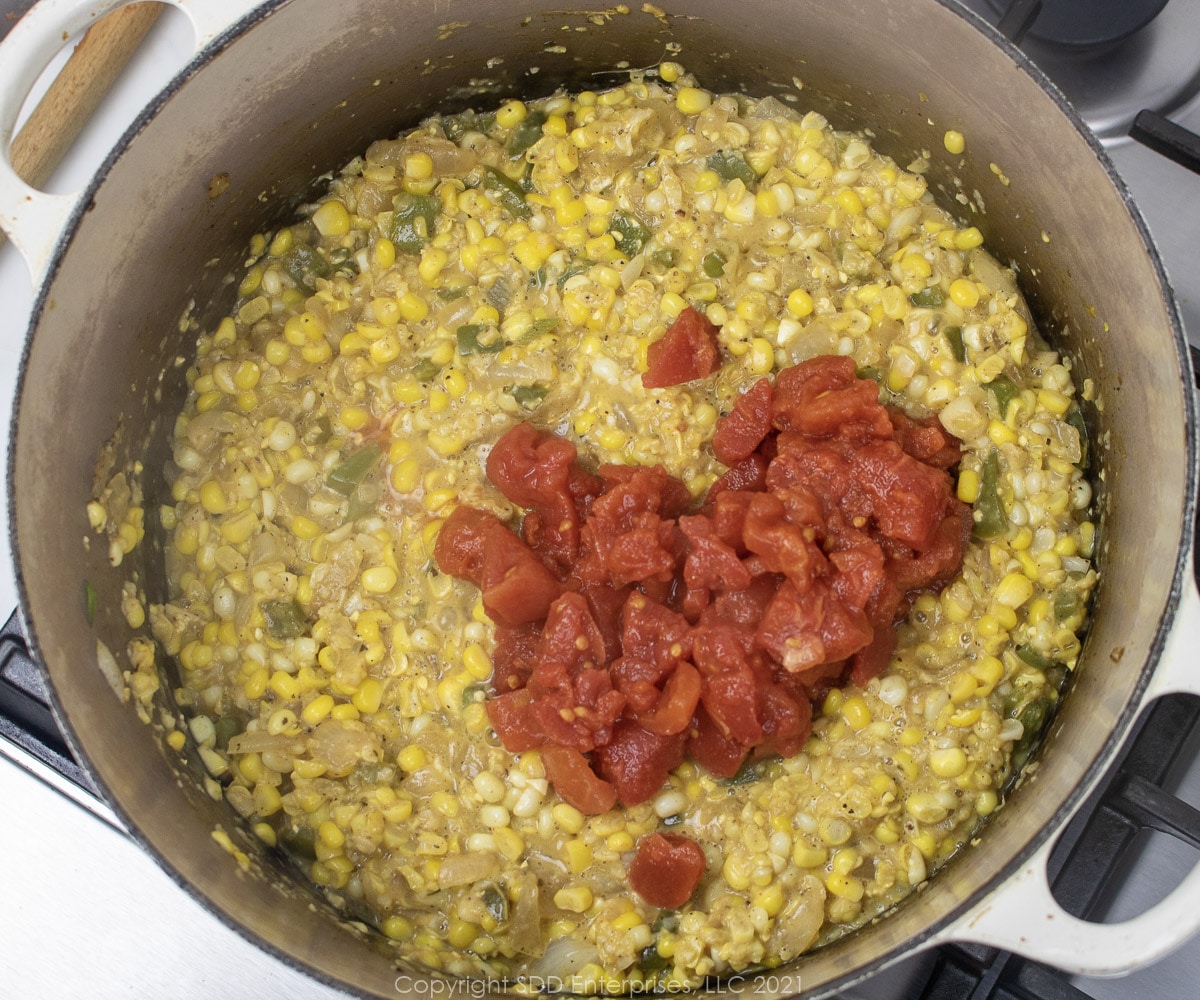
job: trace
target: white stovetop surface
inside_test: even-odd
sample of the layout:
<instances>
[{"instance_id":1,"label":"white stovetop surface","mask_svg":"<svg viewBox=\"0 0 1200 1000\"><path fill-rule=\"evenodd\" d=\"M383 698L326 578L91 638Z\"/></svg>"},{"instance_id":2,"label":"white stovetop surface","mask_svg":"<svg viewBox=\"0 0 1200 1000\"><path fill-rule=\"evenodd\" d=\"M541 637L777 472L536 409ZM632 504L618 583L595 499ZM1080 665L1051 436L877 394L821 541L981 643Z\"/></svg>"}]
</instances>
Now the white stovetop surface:
<instances>
[{"instance_id":1,"label":"white stovetop surface","mask_svg":"<svg viewBox=\"0 0 1200 1000\"><path fill-rule=\"evenodd\" d=\"M4 859L3 889L0 893L0 974L6 995L30 1000L55 1000L71 994L93 998L240 997L337 1000L343 994L322 986L260 951L201 907L128 838L108 809L22 752L6 745L0 757L0 798L5 818L0 824L0 858ZM1193 340L1200 340L1200 267L1192 247L1200 229L1200 181L1137 146L1125 145L1113 151L1167 260ZM61 193L80 188L148 98L188 60L192 42L187 22L169 7L108 100L101 118L87 129L50 188ZM7 428L27 316L32 304L27 269L10 244L0 246L0 427ZM1200 942L1156 965L1122 980L1075 980L1078 985L1097 998L1192 996L1200 976ZM915 959L853 991L860 998L906 997ZM1158 875L1160 887L1193 861L1170 841L1145 863L1166 869ZM17 603L6 532L0 539L0 619ZM1133 878L1135 889L1119 898L1116 910L1128 916L1157 899L1150 878ZM1194 104L1177 120L1200 129L1200 105ZM1200 773L1183 796L1195 804L1200 796ZM0 14L29 4L0 2Z\"/></svg>"}]
</instances>

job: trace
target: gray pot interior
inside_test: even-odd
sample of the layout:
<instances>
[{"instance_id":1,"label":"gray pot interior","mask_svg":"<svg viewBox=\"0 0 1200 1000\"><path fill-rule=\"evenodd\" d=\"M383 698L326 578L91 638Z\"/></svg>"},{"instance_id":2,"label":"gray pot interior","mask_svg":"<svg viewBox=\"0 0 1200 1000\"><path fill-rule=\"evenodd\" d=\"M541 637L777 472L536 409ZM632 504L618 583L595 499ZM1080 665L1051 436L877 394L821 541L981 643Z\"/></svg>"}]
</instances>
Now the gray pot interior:
<instances>
[{"instance_id":1,"label":"gray pot interior","mask_svg":"<svg viewBox=\"0 0 1200 1000\"><path fill-rule=\"evenodd\" d=\"M185 310L208 328L234 300L233 284L249 235L287 220L290 208L313 191L310 180L438 107L488 106L512 94L545 94L564 84L600 87L619 81L622 69L678 59L711 88L773 95L822 112L839 128L867 128L902 165L927 150L931 180L944 205L982 229L996 256L1015 265L1043 331L1074 360L1076 382L1092 378L1103 406L1089 409L1103 514L1102 582L1083 662L1033 774L994 819L982 840L887 919L799 961L804 987L823 993L904 954L996 882L1040 841L1116 747L1159 650L1191 531L1193 424L1181 333L1160 267L1100 155L1020 61L956 10L931 0L759 0L664 3L667 13L545 13L526 0L445 3L294 0L277 6L186 73L96 183L39 305L20 394L12 458L15 549L30 636L50 675L62 720L113 804L154 854L210 906L274 952L363 993L396 996L394 956L371 934L345 924L268 854L228 808L206 795L197 776L163 753L153 731L115 697L95 664L98 636L123 662L128 633L115 600L131 566L111 569L101 545L83 546L96 455L120 425L119 460L144 462L148 533L131 560L150 599L162 596L162 545L153 511L168 493L161 476L194 336L178 332ZM244 872L210 835L219 825L253 861ZM969 152L962 164L942 148L948 127L965 133ZM100 595L95 625L85 621L84 580ZM210 199L209 182L226 173L225 193ZM1146 517L1147 484L1153 484L1155 516Z\"/></svg>"}]
</instances>

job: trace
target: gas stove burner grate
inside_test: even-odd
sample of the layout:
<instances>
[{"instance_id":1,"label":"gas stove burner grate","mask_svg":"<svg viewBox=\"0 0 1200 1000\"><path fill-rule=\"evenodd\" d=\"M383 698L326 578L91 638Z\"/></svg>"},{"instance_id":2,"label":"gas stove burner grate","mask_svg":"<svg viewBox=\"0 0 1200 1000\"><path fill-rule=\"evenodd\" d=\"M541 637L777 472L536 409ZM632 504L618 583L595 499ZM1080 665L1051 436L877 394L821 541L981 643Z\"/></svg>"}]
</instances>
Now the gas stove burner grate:
<instances>
[{"instance_id":1,"label":"gas stove burner grate","mask_svg":"<svg viewBox=\"0 0 1200 1000\"><path fill-rule=\"evenodd\" d=\"M1014 0L987 0L996 14L1005 14L1021 6L1029 7L1031 19L1027 25L1028 37L1048 45L1060 46L1078 53L1098 54L1130 38L1160 14L1168 0L1038 0L1034 3L1019 3Z\"/></svg>"},{"instance_id":2,"label":"gas stove burner grate","mask_svg":"<svg viewBox=\"0 0 1200 1000\"><path fill-rule=\"evenodd\" d=\"M963 0L964 4L987 18L1012 37L1068 98L1088 125L1106 146L1127 142L1129 130L1139 110L1148 109L1173 117L1200 102L1200 1L1192 0L1101 0L1009 0ZM1062 13L1064 5L1076 13Z\"/></svg>"}]
</instances>

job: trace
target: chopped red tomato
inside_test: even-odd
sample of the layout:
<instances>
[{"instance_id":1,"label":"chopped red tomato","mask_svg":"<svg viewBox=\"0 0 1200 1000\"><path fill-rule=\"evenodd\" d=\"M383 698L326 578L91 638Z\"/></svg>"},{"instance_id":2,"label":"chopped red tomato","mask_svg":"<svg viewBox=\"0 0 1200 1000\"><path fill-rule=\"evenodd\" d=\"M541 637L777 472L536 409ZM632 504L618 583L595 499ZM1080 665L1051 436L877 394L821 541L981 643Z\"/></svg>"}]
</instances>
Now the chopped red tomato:
<instances>
[{"instance_id":1,"label":"chopped red tomato","mask_svg":"<svg viewBox=\"0 0 1200 1000\"><path fill-rule=\"evenodd\" d=\"M768 462L765 457L756 452L736 462L709 487L708 496L710 500L725 491L760 491L766 489L766 477Z\"/></svg>"},{"instance_id":2,"label":"chopped red tomato","mask_svg":"<svg viewBox=\"0 0 1200 1000\"><path fill-rule=\"evenodd\" d=\"M542 748L541 755L547 779L564 801L573 806L585 815L599 815L612 809L617 803L616 789L608 782L598 777L583 754L578 751L567 747L550 745Z\"/></svg>"},{"instance_id":3,"label":"chopped red tomato","mask_svg":"<svg viewBox=\"0 0 1200 1000\"><path fill-rule=\"evenodd\" d=\"M683 310L661 338L649 346L648 353L648 370L641 376L645 388L662 388L677 385L707 377L721 367L716 328L707 318L692 307L688 307Z\"/></svg>"},{"instance_id":4,"label":"chopped red tomato","mask_svg":"<svg viewBox=\"0 0 1200 1000\"><path fill-rule=\"evenodd\" d=\"M729 779L735 776L748 755L748 750L741 744L727 737L701 704L697 709L692 730L686 745L687 755L715 777Z\"/></svg>"},{"instance_id":5,"label":"chopped red tomato","mask_svg":"<svg viewBox=\"0 0 1200 1000\"><path fill-rule=\"evenodd\" d=\"M505 748L514 753L542 746L546 738L537 728L530 711L532 695L526 688L495 696L486 703L489 720Z\"/></svg>"},{"instance_id":6,"label":"chopped red tomato","mask_svg":"<svg viewBox=\"0 0 1200 1000\"><path fill-rule=\"evenodd\" d=\"M649 732L634 720L622 719L615 725L611 741L594 752L593 758L599 774L616 788L619 801L626 807L636 805L653 797L662 787L671 771L683 762L684 735L662 736Z\"/></svg>"},{"instance_id":7,"label":"chopped red tomato","mask_svg":"<svg viewBox=\"0 0 1200 1000\"><path fill-rule=\"evenodd\" d=\"M945 473L922 463L904 452L893 440L869 442L856 450L853 459L855 475L864 493L869 497L874 521L881 533L920 552L926 549L936 535L950 495L950 480Z\"/></svg>"},{"instance_id":8,"label":"chopped red tomato","mask_svg":"<svg viewBox=\"0 0 1200 1000\"><path fill-rule=\"evenodd\" d=\"M944 585L958 571L972 526L971 510L953 498L948 468L957 460L959 446L936 421L915 419L880 405L876 384L858 378L848 357L814 358L750 387L719 425L713 452L732 466L695 511L687 488L659 467L603 466L595 476L580 467L572 444L523 423L503 436L489 456L488 473L509 499L527 509L520 537L488 512L461 506L445 521L435 551L441 570L475 582L498 629L488 718L509 751L541 748L549 778L564 799L590 814L654 797L685 754L718 777L732 777L748 757L795 754L810 736L813 702L839 683L864 684L885 668L895 648L897 622L918 592ZM709 374L706 343L716 359L711 323L689 310L652 351L651 370L660 378Z\"/></svg>"},{"instance_id":9,"label":"chopped red tomato","mask_svg":"<svg viewBox=\"0 0 1200 1000\"><path fill-rule=\"evenodd\" d=\"M630 886L650 905L666 909L679 909L691 898L706 868L706 859L703 851L695 841L680 835L655 833L644 837L638 842L637 851L629 869Z\"/></svg>"},{"instance_id":10,"label":"chopped red tomato","mask_svg":"<svg viewBox=\"0 0 1200 1000\"><path fill-rule=\"evenodd\" d=\"M961 447L958 439L945 430L935 416L918 420L910 417L901 410L889 410L889 417L893 426L895 440L905 452L922 462L940 469L950 469L961 460Z\"/></svg>"},{"instance_id":11,"label":"chopped red tomato","mask_svg":"<svg viewBox=\"0 0 1200 1000\"><path fill-rule=\"evenodd\" d=\"M579 515L577 505L581 498L600 493L600 480L583 471L576 463L577 452L573 444L556 434L538 430L525 421L514 426L497 441L488 456L486 466L488 477L510 501L533 512L536 517L526 519L526 541L562 568L570 566L578 554Z\"/></svg>"},{"instance_id":12,"label":"chopped red tomato","mask_svg":"<svg viewBox=\"0 0 1200 1000\"><path fill-rule=\"evenodd\" d=\"M772 401L773 397L770 380L763 377L737 399L732 410L720 420L712 440L713 451L717 458L726 465L731 465L750 456L755 452L772 429Z\"/></svg>"},{"instance_id":13,"label":"chopped red tomato","mask_svg":"<svg viewBox=\"0 0 1200 1000\"><path fill-rule=\"evenodd\" d=\"M494 515L467 507L459 507L446 519L435 546L435 557L442 571L471 580L481 589L485 610L502 625L518 626L545 618L551 604L562 592L563 586L538 559L531 549Z\"/></svg>"},{"instance_id":14,"label":"chopped red tomato","mask_svg":"<svg viewBox=\"0 0 1200 1000\"><path fill-rule=\"evenodd\" d=\"M638 721L648 731L660 736L673 736L684 732L689 726L701 695L702 685L701 678L695 667L685 661L677 665L668 678L653 712L640 717Z\"/></svg>"}]
</instances>

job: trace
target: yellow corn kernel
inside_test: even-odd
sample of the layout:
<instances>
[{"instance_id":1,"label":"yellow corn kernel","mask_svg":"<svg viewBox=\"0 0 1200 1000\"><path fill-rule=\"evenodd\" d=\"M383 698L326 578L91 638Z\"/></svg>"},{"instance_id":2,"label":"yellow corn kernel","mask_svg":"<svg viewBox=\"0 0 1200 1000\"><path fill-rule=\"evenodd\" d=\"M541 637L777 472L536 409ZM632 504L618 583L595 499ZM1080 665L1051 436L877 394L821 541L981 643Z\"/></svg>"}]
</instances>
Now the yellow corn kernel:
<instances>
[{"instance_id":1,"label":"yellow corn kernel","mask_svg":"<svg viewBox=\"0 0 1200 1000\"><path fill-rule=\"evenodd\" d=\"M901 272L910 277L924 279L929 278L932 273L932 267L929 261L921 254L914 252L906 252L898 264Z\"/></svg>"},{"instance_id":2,"label":"yellow corn kernel","mask_svg":"<svg viewBox=\"0 0 1200 1000\"><path fill-rule=\"evenodd\" d=\"M1036 393L1039 405L1050 412L1060 416L1066 413L1070 406L1071 401L1069 397L1059 391L1051 389L1041 389Z\"/></svg>"},{"instance_id":3,"label":"yellow corn kernel","mask_svg":"<svg viewBox=\"0 0 1200 1000\"><path fill-rule=\"evenodd\" d=\"M978 685L975 676L967 671L958 671L950 678L949 692L952 703L958 705L975 695Z\"/></svg>"},{"instance_id":4,"label":"yellow corn kernel","mask_svg":"<svg viewBox=\"0 0 1200 1000\"><path fill-rule=\"evenodd\" d=\"M426 766L427 758L424 750L416 744L409 744L397 756L397 763L401 769L410 774L418 771Z\"/></svg>"},{"instance_id":5,"label":"yellow corn kernel","mask_svg":"<svg viewBox=\"0 0 1200 1000\"><path fill-rule=\"evenodd\" d=\"M997 793L993 790L989 789L980 793L976 801L976 811L979 816L986 817L996 810L999 804L999 799Z\"/></svg>"},{"instance_id":6,"label":"yellow corn kernel","mask_svg":"<svg viewBox=\"0 0 1200 1000\"><path fill-rule=\"evenodd\" d=\"M843 188L836 194L836 201L846 213L852 216L857 216L863 214L864 208L861 197L853 188Z\"/></svg>"},{"instance_id":7,"label":"yellow corn kernel","mask_svg":"<svg viewBox=\"0 0 1200 1000\"><path fill-rule=\"evenodd\" d=\"M374 256L375 262L381 270L386 270L392 267L395 262L395 247L391 240L385 237L381 237L377 239L374 249Z\"/></svg>"},{"instance_id":8,"label":"yellow corn kernel","mask_svg":"<svg viewBox=\"0 0 1200 1000\"><path fill-rule=\"evenodd\" d=\"M398 298L398 303L401 315L407 322L419 322L427 317L429 313L429 306L426 300L412 292L407 292Z\"/></svg>"},{"instance_id":9,"label":"yellow corn kernel","mask_svg":"<svg viewBox=\"0 0 1200 1000\"><path fill-rule=\"evenodd\" d=\"M773 883L756 894L753 899L753 905L760 907L767 913L768 917L775 917L781 911L783 904L783 891L779 883Z\"/></svg>"},{"instance_id":10,"label":"yellow corn kernel","mask_svg":"<svg viewBox=\"0 0 1200 1000\"><path fill-rule=\"evenodd\" d=\"M950 716L949 721L952 726L963 728L969 728L975 725L982 716L982 709L978 707L970 709L964 709L954 713Z\"/></svg>"},{"instance_id":11,"label":"yellow corn kernel","mask_svg":"<svg viewBox=\"0 0 1200 1000\"><path fill-rule=\"evenodd\" d=\"M409 458L401 461L393 467L390 477L390 482L394 490L398 493L404 494L414 492L420 480L420 462L414 458Z\"/></svg>"},{"instance_id":12,"label":"yellow corn kernel","mask_svg":"<svg viewBox=\"0 0 1200 1000\"><path fill-rule=\"evenodd\" d=\"M961 132L954 130L947 130L944 135L943 140L943 144L947 151L954 155L960 155L964 152L965 146L965 139Z\"/></svg>"},{"instance_id":13,"label":"yellow corn kernel","mask_svg":"<svg viewBox=\"0 0 1200 1000\"><path fill-rule=\"evenodd\" d=\"M401 916L395 915L385 919L380 928L388 938L395 940L405 940L411 937L413 933L413 927L410 921Z\"/></svg>"},{"instance_id":14,"label":"yellow corn kernel","mask_svg":"<svg viewBox=\"0 0 1200 1000\"><path fill-rule=\"evenodd\" d=\"M340 200L332 199L321 204L312 215L312 222L323 237L337 237L345 235L351 230L351 217L345 205Z\"/></svg>"},{"instance_id":15,"label":"yellow corn kernel","mask_svg":"<svg viewBox=\"0 0 1200 1000\"><path fill-rule=\"evenodd\" d=\"M766 338L756 337L751 341L750 350L747 356L751 372L756 375L766 375L773 370L775 361L773 345Z\"/></svg>"},{"instance_id":16,"label":"yellow corn kernel","mask_svg":"<svg viewBox=\"0 0 1200 1000\"><path fill-rule=\"evenodd\" d=\"M329 341L320 340L315 342L311 342L300 348L300 357L305 359L309 365L321 365L334 356L334 348L329 346Z\"/></svg>"},{"instance_id":17,"label":"yellow corn kernel","mask_svg":"<svg viewBox=\"0 0 1200 1000\"><path fill-rule=\"evenodd\" d=\"M303 721L310 725L316 725L325 719L330 713L334 706L334 700L332 696L326 693L319 696L307 704L300 714Z\"/></svg>"},{"instance_id":18,"label":"yellow corn kernel","mask_svg":"<svg viewBox=\"0 0 1200 1000\"><path fill-rule=\"evenodd\" d=\"M997 420L992 420L989 424L987 430L988 437L997 445L1001 445L1014 442L1018 439L1015 431L1004 423Z\"/></svg>"},{"instance_id":19,"label":"yellow corn kernel","mask_svg":"<svg viewBox=\"0 0 1200 1000\"><path fill-rule=\"evenodd\" d=\"M199 496L201 505L208 513L216 515L225 513L228 507L221 485L214 480L208 480L200 487Z\"/></svg>"},{"instance_id":20,"label":"yellow corn kernel","mask_svg":"<svg viewBox=\"0 0 1200 1000\"><path fill-rule=\"evenodd\" d=\"M593 905L593 892L587 885L578 885L564 888L555 893L554 902L557 907L570 912L581 913L585 912Z\"/></svg>"},{"instance_id":21,"label":"yellow corn kernel","mask_svg":"<svg viewBox=\"0 0 1200 1000\"><path fill-rule=\"evenodd\" d=\"M978 660L969 668L971 673L977 680L980 686L977 692L980 696L988 696L1004 675L1004 667L1001 660L993 656L984 656Z\"/></svg>"},{"instance_id":22,"label":"yellow corn kernel","mask_svg":"<svg viewBox=\"0 0 1200 1000\"><path fill-rule=\"evenodd\" d=\"M836 896L856 902L861 900L865 892L865 886L862 880L849 875L833 872L826 877L825 883L828 890Z\"/></svg>"},{"instance_id":23,"label":"yellow corn kernel","mask_svg":"<svg viewBox=\"0 0 1200 1000\"><path fill-rule=\"evenodd\" d=\"M581 838L573 838L564 845L565 860L572 873L581 874L591 866L593 858L593 851L586 841Z\"/></svg>"},{"instance_id":24,"label":"yellow corn kernel","mask_svg":"<svg viewBox=\"0 0 1200 1000\"><path fill-rule=\"evenodd\" d=\"M964 503L971 504L979 497L979 476L973 469L961 469L956 489L957 498Z\"/></svg>"},{"instance_id":25,"label":"yellow corn kernel","mask_svg":"<svg viewBox=\"0 0 1200 1000\"><path fill-rule=\"evenodd\" d=\"M492 663L485 649L478 643L472 643L463 651L463 663L469 673L475 680L482 681L486 680L492 675Z\"/></svg>"},{"instance_id":26,"label":"yellow corn kernel","mask_svg":"<svg viewBox=\"0 0 1200 1000\"><path fill-rule=\"evenodd\" d=\"M434 164L431 156L424 152L416 152L408 155L405 160L404 165L405 176L414 180L422 181L430 179L434 174Z\"/></svg>"},{"instance_id":27,"label":"yellow corn kernel","mask_svg":"<svg viewBox=\"0 0 1200 1000\"><path fill-rule=\"evenodd\" d=\"M493 834L497 848L508 861L517 861L525 851L525 844L522 836L510 827L502 827L495 830Z\"/></svg>"},{"instance_id":28,"label":"yellow corn kernel","mask_svg":"<svg viewBox=\"0 0 1200 1000\"><path fill-rule=\"evenodd\" d=\"M509 100L496 111L496 124L503 128L511 128L524 121L528 114L528 108L522 100Z\"/></svg>"},{"instance_id":29,"label":"yellow corn kernel","mask_svg":"<svg viewBox=\"0 0 1200 1000\"><path fill-rule=\"evenodd\" d=\"M379 710L382 703L383 691L383 684L375 678L367 677L360 685L358 689L351 698L351 704L360 712L364 714L371 714Z\"/></svg>"},{"instance_id":30,"label":"yellow corn kernel","mask_svg":"<svg viewBox=\"0 0 1200 1000\"><path fill-rule=\"evenodd\" d=\"M711 107L712 99L711 94L704 90L693 87L680 87L676 94L676 105L679 111L686 115L697 115Z\"/></svg>"},{"instance_id":31,"label":"yellow corn kernel","mask_svg":"<svg viewBox=\"0 0 1200 1000\"><path fill-rule=\"evenodd\" d=\"M787 297L787 309L797 319L804 319L813 312L814 302L811 295L806 289L796 288Z\"/></svg>"},{"instance_id":32,"label":"yellow corn kernel","mask_svg":"<svg viewBox=\"0 0 1200 1000\"><path fill-rule=\"evenodd\" d=\"M750 887L753 867L744 856L739 854L728 854L722 866L722 875L727 884L736 891L742 891Z\"/></svg>"},{"instance_id":33,"label":"yellow corn kernel","mask_svg":"<svg viewBox=\"0 0 1200 1000\"><path fill-rule=\"evenodd\" d=\"M1001 606L1011 609L1018 608L1031 598L1033 593L1033 585L1029 578L1023 573L1012 572L1003 578L997 588L994 597L995 602Z\"/></svg>"},{"instance_id":34,"label":"yellow corn kernel","mask_svg":"<svg viewBox=\"0 0 1200 1000\"><path fill-rule=\"evenodd\" d=\"M582 830L584 823L584 816L578 809L566 803L558 803L552 809L552 816L560 829L569 834L577 834Z\"/></svg>"},{"instance_id":35,"label":"yellow corn kernel","mask_svg":"<svg viewBox=\"0 0 1200 1000\"><path fill-rule=\"evenodd\" d=\"M295 677L283 671L277 670L271 675L268 686L271 690L281 698L290 701L299 695L299 686Z\"/></svg>"},{"instance_id":36,"label":"yellow corn kernel","mask_svg":"<svg viewBox=\"0 0 1200 1000\"><path fill-rule=\"evenodd\" d=\"M966 770L967 758L963 750L956 747L934 750L929 757L930 767L934 774L942 778L956 778Z\"/></svg>"},{"instance_id":37,"label":"yellow corn kernel","mask_svg":"<svg viewBox=\"0 0 1200 1000\"><path fill-rule=\"evenodd\" d=\"M321 533L321 529L319 525L311 519L304 515L298 515L292 519L289 527L292 533L298 538L305 540L311 540L317 537Z\"/></svg>"},{"instance_id":38,"label":"yellow corn kernel","mask_svg":"<svg viewBox=\"0 0 1200 1000\"><path fill-rule=\"evenodd\" d=\"M952 301L964 309L970 309L977 305L980 297L978 289L975 283L965 278L958 278L951 283L949 289L949 295Z\"/></svg>"},{"instance_id":39,"label":"yellow corn kernel","mask_svg":"<svg viewBox=\"0 0 1200 1000\"><path fill-rule=\"evenodd\" d=\"M621 853L632 850L634 845L634 840L631 834L626 829L612 834L606 840L606 846L614 852Z\"/></svg>"},{"instance_id":40,"label":"yellow corn kernel","mask_svg":"<svg viewBox=\"0 0 1200 1000\"><path fill-rule=\"evenodd\" d=\"M363 587L366 592L374 594L383 594L388 593L395 587L398 580L397 573L392 567L384 565L372 567L364 571L361 578Z\"/></svg>"},{"instance_id":41,"label":"yellow corn kernel","mask_svg":"<svg viewBox=\"0 0 1200 1000\"><path fill-rule=\"evenodd\" d=\"M858 731L862 730L871 722L872 716L870 709L863 698L856 695L846 700L841 707L841 714L843 719L853 730Z\"/></svg>"},{"instance_id":42,"label":"yellow corn kernel","mask_svg":"<svg viewBox=\"0 0 1200 1000\"><path fill-rule=\"evenodd\" d=\"M616 451L622 448L626 443L628 439L627 433L619 428L613 427L606 427L597 435L597 439L601 446L607 449Z\"/></svg>"},{"instance_id":43,"label":"yellow corn kernel","mask_svg":"<svg viewBox=\"0 0 1200 1000\"><path fill-rule=\"evenodd\" d=\"M270 678L270 673L266 667L259 667L250 674L243 684L243 692L249 700L256 701L264 695L267 689Z\"/></svg>"},{"instance_id":44,"label":"yellow corn kernel","mask_svg":"<svg viewBox=\"0 0 1200 1000\"><path fill-rule=\"evenodd\" d=\"M977 227L972 226L958 231L955 237L955 246L961 250L970 250L983 244L983 238L981 232Z\"/></svg>"}]
</instances>

